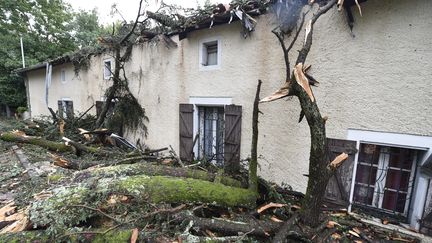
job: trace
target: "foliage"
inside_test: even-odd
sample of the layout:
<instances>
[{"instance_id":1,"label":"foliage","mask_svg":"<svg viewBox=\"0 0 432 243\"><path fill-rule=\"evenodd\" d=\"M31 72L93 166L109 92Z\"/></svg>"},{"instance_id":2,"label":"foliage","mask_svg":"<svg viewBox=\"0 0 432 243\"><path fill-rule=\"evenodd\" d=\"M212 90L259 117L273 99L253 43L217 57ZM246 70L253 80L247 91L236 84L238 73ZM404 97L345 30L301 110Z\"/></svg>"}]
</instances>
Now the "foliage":
<instances>
[{"instance_id":1,"label":"foliage","mask_svg":"<svg viewBox=\"0 0 432 243\"><path fill-rule=\"evenodd\" d=\"M22 37L24 48L26 66L30 66L46 60L54 58L77 49L79 46L90 45L95 45L97 36L102 33L102 28L98 23L97 14L95 10L87 12L82 10L76 13L71 10L71 7L62 0L54 0L50 1L42 0L1 0L0 5L0 45L0 84L0 103L14 107L21 106L26 106L25 93L25 87L22 77L12 73L15 70L22 67L22 63L20 41L20 37Z\"/></svg>"},{"instance_id":2,"label":"foliage","mask_svg":"<svg viewBox=\"0 0 432 243\"><path fill-rule=\"evenodd\" d=\"M23 107L21 106L17 108L16 111L16 112L21 114L22 113L26 112L28 110L27 107Z\"/></svg>"},{"instance_id":3,"label":"foliage","mask_svg":"<svg viewBox=\"0 0 432 243\"><path fill-rule=\"evenodd\" d=\"M96 9L94 9L90 11L81 10L75 13L74 19L70 25L74 32L74 36L73 36L75 44L79 46L80 48L88 46L95 46L97 43L97 39L105 30L99 25L97 13Z\"/></svg>"}]
</instances>

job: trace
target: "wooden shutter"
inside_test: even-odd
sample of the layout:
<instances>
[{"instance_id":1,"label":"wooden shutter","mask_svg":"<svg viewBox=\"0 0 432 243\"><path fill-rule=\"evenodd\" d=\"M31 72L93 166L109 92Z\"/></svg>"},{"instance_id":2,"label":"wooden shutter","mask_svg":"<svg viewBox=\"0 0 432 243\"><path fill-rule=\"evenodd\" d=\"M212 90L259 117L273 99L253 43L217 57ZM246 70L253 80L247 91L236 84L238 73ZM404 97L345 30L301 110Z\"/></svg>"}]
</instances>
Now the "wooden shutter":
<instances>
[{"instance_id":1,"label":"wooden shutter","mask_svg":"<svg viewBox=\"0 0 432 243\"><path fill-rule=\"evenodd\" d=\"M101 113L104 103L104 101L96 101L95 105L96 109L96 115L98 118L100 113Z\"/></svg>"},{"instance_id":2,"label":"wooden shutter","mask_svg":"<svg viewBox=\"0 0 432 243\"><path fill-rule=\"evenodd\" d=\"M239 172L240 166L240 153L241 131L242 106L230 105L225 107L225 129L224 152L224 168L225 172L229 174L233 174Z\"/></svg>"},{"instance_id":3,"label":"wooden shutter","mask_svg":"<svg viewBox=\"0 0 432 243\"><path fill-rule=\"evenodd\" d=\"M179 121L180 149L180 156L181 160L190 161L194 160L193 151L193 104L180 104L179 109Z\"/></svg>"},{"instance_id":4,"label":"wooden shutter","mask_svg":"<svg viewBox=\"0 0 432 243\"><path fill-rule=\"evenodd\" d=\"M61 118L63 118L63 105L61 100L58 100L58 116Z\"/></svg>"},{"instance_id":5,"label":"wooden shutter","mask_svg":"<svg viewBox=\"0 0 432 243\"><path fill-rule=\"evenodd\" d=\"M426 202L425 207L423 213L423 217L420 222L420 232L427 235L432 236L432 180L429 180L429 182L428 191L425 191L426 195Z\"/></svg>"},{"instance_id":6,"label":"wooden shutter","mask_svg":"<svg viewBox=\"0 0 432 243\"><path fill-rule=\"evenodd\" d=\"M326 189L326 201L332 203L346 207L349 203L349 198L351 186L353 171L355 155L357 152L356 145L356 141L355 141L327 138L327 151L330 162L337 156L344 152L348 154L349 156L345 162L339 167L335 173L330 179Z\"/></svg>"},{"instance_id":7,"label":"wooden shutter","mask_svg":"<svg viewBox=\"0 0 432 243\"><path fill-rule=\"evenodd\" d=\"M66 112L68 119L72 119L74 116L73 101L66 101Z\"/></svg>"}]
</instances>

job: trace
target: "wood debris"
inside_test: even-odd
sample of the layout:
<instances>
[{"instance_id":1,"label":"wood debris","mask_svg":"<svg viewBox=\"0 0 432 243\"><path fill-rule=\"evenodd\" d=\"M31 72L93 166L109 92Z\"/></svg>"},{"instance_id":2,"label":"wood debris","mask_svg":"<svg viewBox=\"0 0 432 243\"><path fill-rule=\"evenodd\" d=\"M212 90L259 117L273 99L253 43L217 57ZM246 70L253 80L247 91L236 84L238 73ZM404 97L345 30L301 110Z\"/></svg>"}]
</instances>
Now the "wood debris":
<instances>
[{"instance_id":1,"label":"wood debris","mask_svg":"<svg viewBox=\"0 0 432 243\"><path fill-rule=\"evenodd\" d=\"M359 11L360 16L362 17L362 10L360 5L358 1L359 0L355 0L356 5Z\"/></svg>"},{"instance_id":2,"label":"wood debris","mask_svg":"<svg viewBox=\"0 0 432 243\"><path fill-rule=\"evenodd\" d=\"M289 89L290 83L288 82L286 82L283 87L276 91L271 95L264 98L259 101L261 103L274 101L288 96L289 94Z\"/></svg>"},{"instance_id":3,"label":"wood debris","mask_svg":"<svg viewBox=\"0 0 432 243\"><path fill-rule=\"evenodd\" d=\"M345 153L341 153L343 154L338 155L329 165L332 170L333 170L339 167L342 163L344 161L349 157L349 155Z\"/></svg>"},{"instance_id":4,"label":"wood debris","mask_svg":"<svg viewBox=\"0 0 432 243\"><path fill-rule=\"evenodd\" d=\"M312 27L312 20L309 20L306 26L305 31L305 35L304 44L306 44L307 40L308 37L311 31Z\"/></svg>"},{"instance_id":5,"label":"wood debris","mask_svg":"<svg viewBox=\"0 0 432 243\"><path fill-rule=\"evenodd\" d=\"M16 209L15 202L11 202L1 208L0 209L0 221L4 221L6 217L16 212Z\"/></svg>"},{"instance_id":6,"label":"wood debris","mask_svg":"<svg viewBox=\"0 0 432 243\"><path fill-rule=\"evenodd\" d=\"M51 153L47 153L52 157L53 161L53 164L60 167L65 168L69 168L69 161L57 155Z\"/></svg>"},{"instance_id":7,"label":"wood debris","mask_svg":"<svg viewBox=\"0 0 432 243\"><path fill-rule=\"evenodd\" d=\"M279 208L287 206L287 204L274 203L272 202L270 203L265 205L257 209L257 212L260 213L261 213L266 210L270 208Z\"/></svg>"},{"instance_id":8,"label":"wood debris","mask_svg":"<svg viewBox=\"0 0 432 243\"><path fill-rule=\"evenodd\" d=\"M23 231L29 228L30 224L30 221L28 216L29 208L29 207L19 210L18 212L14 211L13 212L13 214L6 217L2 218L1 217L2 216L5 216L4 212L11 212L13 211L10 211L11 207L11 203L0 209L2 213L3 211L3 215L0 213L0 218L0 222L4 222L6 224L4 228L0 230L0 234L9 233L13 233ZM14 209L15 210L16 206Z\"/></svg>"},{"instance_id":9,"label":"wood debris","mask_svg":"<svg viewBox=\"0 0 432 243\"><path fill-rule=\"evenodd\" d=\"M131 240L130 238L130 243L136 243L138 239L139 233L139 232L138 228L134 228L132 231Z\"/></svg>"},{"instance_id":10,"label":"wood debris","mask_svg":"<svg viewBox=\"0 0 432 243\"><path fill-rule=\"evenodd\" d=\"M360 235L354 231L353 230L349 230L348 233L358 238L360 238Z\"/></svg>"},{"instance_id":11,"label":"wood debris","mask_svg":"<svg viewBox=\"0 0 432 243\"><path fill-rule=\"evenodd\" d=\"M272 216L271 219L272 221L277 222L284 222L275 216Z\"/></svg>"},{"instance_id":12,"label":"wood debris","mask_svg":"<svg viewBox=\"0 0 432 243\"><path fill-rule=\"evenodd\" d=\"M337 4L338 10L339 11L341 11L343 7L344 1L345 0L338 0Z\"/></svg>"}]
</instances>

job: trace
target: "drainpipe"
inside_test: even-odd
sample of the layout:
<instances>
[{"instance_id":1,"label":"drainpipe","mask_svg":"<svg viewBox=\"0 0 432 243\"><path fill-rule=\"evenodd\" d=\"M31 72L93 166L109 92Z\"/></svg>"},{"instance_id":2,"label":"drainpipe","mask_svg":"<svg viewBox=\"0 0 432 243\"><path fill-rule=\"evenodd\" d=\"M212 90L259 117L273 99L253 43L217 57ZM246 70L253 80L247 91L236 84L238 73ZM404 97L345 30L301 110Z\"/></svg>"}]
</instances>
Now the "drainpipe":
<instances>
[{"instance_id":1,"label":"drainpipe","mask_svg":"<svg viewBox=\"0 0 432 243\"><path fill-rule=\"evenodd\" d=\"M48 102L49 88L51 84L52 69L52 65L48 62L46 64L46 70L45 87L45 102L47 107L49 107Z\"/></svg>"},{"instance_id":2,"label":"drainpipe","mask_svg":"<svg viewBox=\"0 0 432 243\"><path fill-rule=\"evenodd\" d=\"M22 35L20 35L20 43L21 47L22 61L23 68L25 68L25 62L24 51L23 42Z\"/></svg>"}]
</instances>

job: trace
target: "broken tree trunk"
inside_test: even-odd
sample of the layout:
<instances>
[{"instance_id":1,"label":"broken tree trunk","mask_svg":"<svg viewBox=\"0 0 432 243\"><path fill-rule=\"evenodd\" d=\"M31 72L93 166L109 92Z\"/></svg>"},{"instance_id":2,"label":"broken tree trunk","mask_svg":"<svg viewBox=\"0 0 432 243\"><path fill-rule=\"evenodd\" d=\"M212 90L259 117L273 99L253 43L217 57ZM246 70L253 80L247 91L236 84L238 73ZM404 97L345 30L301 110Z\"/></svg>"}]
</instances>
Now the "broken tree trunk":
<instances>
[{"instance_id":1,"label":"broken tree trunk","mask_svg":"<svg viewBox=\"0 0 432 243\"><path fill-rule=\"evenodd\" d=\"M254 100L253 110L252 125L252 140L251 153L251 157L249 165L249 189L253 191L258 191L258 187L257 166L258 163L257 158L258 134L258 129L259 107L259 97L262 81L258 79L258 82L255 99Z\"/></svg>"},{"instance_id":2,"label":"broken tree trunk","mask_svg":"<svg viewBox=\"0 0 432 243\"><path fill-rule=\"evenodd\" d=\"M194 227L198 227L202 229L207 229L212 231L221 232L225 235L237 235L240 233L246 233L252 235L258 236L267 237L277 231L282 225L282 223L269 220L259 220L252 218L246 221L243 220L239 221L222 219L212 218L203 218L195 216L187 212L183 212L176 215L174 220L180 223L186 220L188 221L192 221Z\"/></svg>"},{"instance_id":3,"label":"broken tree trunk","mask_svg":"<svg viewBox=\"0 0 432 243\"><path fill-rule=\"evenodd\" d=\"M72 152L73 148L62 143L50 141L39 137L25 136L18 135L11 132L1 133L0 138L5 141L12 142L24 143L36 145L46 148L52 151L65 152Z\"/></svg>"},{"instance_id":4,"label":"broken tree trunk","mask_svg":"<svg viewBox=\"0 0 432 243\"><path fill-rule=\"evenodd\" d=\"M312 45L313 26L319 17L330 9L336 4L336 0L331 0L312 17L307 26L305 35L305 43L300 51L296 62L296 66L293 72L293 78L292 87L294 95L299 99L302 111L306 119L310 129L311 141L309 164L309 176L307 190L302 205L302 209L300 213L301 218L307 225L316 226L320 223L319 218L326 188L332 172L328 165L328 157L326 151L326 136L325 121L322 117L315 99L310 88L309 83L302 70L308 54Z\"/></svg>"},{"instance_id":5,"label":"broken tree trunk","mask_svg":"<svg viewBox=\"0 0 432 243\"><path fill-rule=\"evenodd\" d=\"M74 179L75 182L79 182L91 177L100 178L115 178L120 177L140 175L155 176L166 176L179 177L190 178L208 181L217 181L224 185L236 187L240 187L243 185L238 181L229 177L194 169L184 168L156 165L145 163L138 163L136 164L128 164L91 169L78 172L75 176Z\"/></svg>"},{"instance_id":6,"label":"broken tree trunk","mask_svg":"<svg viewBox=\"0 0 432 243\"><path fill-rule=\"evenodd\" d=\"M221 184L200 180L187 178L178 178L159 176L155 176L151 177L143 175L118 178L104 178L96 181L91 179L89 183L80 183L73 186L58 188L54 191L52 196L46 199L34 202L30 208L30 219L33 224L44 226L54 224L62 224L68 227L76 225L87 218L94 216L98 212L90 211L76 205L83 205L96 208L107 202L108 197L114 195L126 195L134 200L135 203L146 203L150 202L157 203L161 202L172 203L187 203L194 202L209 203L224 206L241 206L251 208L255 206L257 194L247 189L226 186ZM58 218L62 218L62 222L58 222ZM90 200L95 197L99 200Z\"/></svg>"},{"instance_id":7,"label":"broken tree trunk","mask_svg":"<svg viewBox=\"0 0 432 243\"><path fill-rule=\"evenodd\" d=\"M311 48L312 42L313 27L318 18L329 10L336 4L337 0L329 0L325 6L320 7L307 23L303 45L297 57L296 64L291 74L290 71L290 64L288 52L290 51L296 41L301 28L298 28L296 34L288 48L284 42L284 35L282 32L272 31L278 39L284 54L287 75L286 82L283 87L274 94L263 99L262 102L271 101L288 96L295 96L300 100L301 110L299 123L305 116L310 129L311 141L309 164L309 177L306 195L305 195L300 216L303 222L310 226L314 227L319 224L319 217L326 187L330 178L337 166L329 166L326 150L326 136L325 123L326 119L322 117L310 86L317 81L311 82L304 73L308 66L304 68L304 64ZM279 235L279 239L285 239L286 232ZM303 25L304 17L301 21L300 27Z\"/></svg>"}]
</instances>

